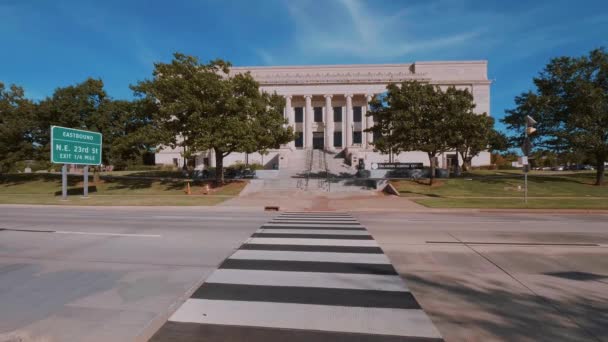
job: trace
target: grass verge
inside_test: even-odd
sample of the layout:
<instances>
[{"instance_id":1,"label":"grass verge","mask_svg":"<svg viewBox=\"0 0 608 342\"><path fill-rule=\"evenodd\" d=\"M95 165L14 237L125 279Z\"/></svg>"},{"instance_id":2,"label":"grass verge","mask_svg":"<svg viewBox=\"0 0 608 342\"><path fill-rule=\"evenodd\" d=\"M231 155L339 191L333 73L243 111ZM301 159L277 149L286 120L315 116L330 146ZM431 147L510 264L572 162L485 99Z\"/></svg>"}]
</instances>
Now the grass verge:
<instances>
[{"instance_id":1,"label":"grass verge","mask_svg":"<svg viewBox=\"0 0 608 342\"><path fill-rule=\"evenodd\" d=\"M608 201L605 199L587 199L583 198L577 199L529 199L527 204L524 204L523 198L443 198L428 198L426 199L416 199L415 202L431 208L469 208L492 209L608 209Z\"/></svg>"},{"instance_id":2,"label":"grass verge","mask_svg":"<svg viewBox=\"0 0 608 342\"><path fill-rule=\"evenodd\" d=\"M69 205L92 206L209 206L218 204L231 197L197 195L169 196L142 196L120 195L92 195L88 198L84 198L75 195L71 196L65 201L61 200L61 196L49 195L15 194L8 195L4 194L0 194L0 204L28 204L51 205Z\"/></svg>"},{"instance_id":3,"label":"grass verge","mask_svg":"<svg viewBox=\"0 0 608 342\"><path fill-rule=\"evenodd\" d=\"M433 187L422 183L428 180L423 180L419 182L407 180L400 180L392 181L393 186L399 191L401 196L426 196L439 198L448 197L523 197L523 189L524 183L523 174L501 173L490 173L486 171L469 174L463 177L447 179L437 179ZM591 172L582 172L567 174L530 174L528 178L528 196L533 197L608 197L608 186L597 186L593 185L595 175Z\"/></svg>"},{"instance_id":4,"label":"grass verge","mask_svg":"<svg viewBox=\"0 0 608 342\"><path fill-rule=\"evenodd\" d=\"M70 175L68 179L68 201L61 201L61 176L57 174L9 174L0 176L0 204L45 204L68 205L112 205L116 206L155 205L187 206L204 205L215 205L239 194L246 185L247 181L232 181L221 187L214 187L214 183L199 181L190 183L191 195L186 194L187 183L185 180L135 179L124 177L103 179L97 184L93 184L91 175L89 182L89 199L80 198L83 192L82 176ZM207 195L207 187L211 189Z\"/></svg>"}]
</instances>

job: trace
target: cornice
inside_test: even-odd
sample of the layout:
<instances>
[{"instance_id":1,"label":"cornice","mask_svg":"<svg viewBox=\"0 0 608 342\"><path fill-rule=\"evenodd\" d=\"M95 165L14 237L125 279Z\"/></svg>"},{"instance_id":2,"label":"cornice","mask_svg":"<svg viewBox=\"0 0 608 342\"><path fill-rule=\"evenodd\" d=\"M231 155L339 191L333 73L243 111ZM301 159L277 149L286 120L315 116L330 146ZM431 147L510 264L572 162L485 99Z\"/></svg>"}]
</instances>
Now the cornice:
<instances>
[{"instance_id":1,"label":"cornice","mask_svg":"<svg viewBox=\"0 0 608 342\"><path fill-rule=\"evenodd\" d=\"M409 71L348 72L272 72L266 71L260 72L256 70L247 70L251 72L252 77L262 85L289 85L312 84L347 84L354 83L363 84L386 83L401 82L407 80L430 81L430 79L424 77L426 74L415 74Z\"/></svg>"},{"instance_id":2,"label":"cornice","mask_svg":"<svg viewBox=\"0 0 608 342\"><path fill-rule=\"evenodd\" d=\"M429 82L430 84L447 85L491 85L493 81L489 80L430 80Z\"/></svg>"}]
</instances>

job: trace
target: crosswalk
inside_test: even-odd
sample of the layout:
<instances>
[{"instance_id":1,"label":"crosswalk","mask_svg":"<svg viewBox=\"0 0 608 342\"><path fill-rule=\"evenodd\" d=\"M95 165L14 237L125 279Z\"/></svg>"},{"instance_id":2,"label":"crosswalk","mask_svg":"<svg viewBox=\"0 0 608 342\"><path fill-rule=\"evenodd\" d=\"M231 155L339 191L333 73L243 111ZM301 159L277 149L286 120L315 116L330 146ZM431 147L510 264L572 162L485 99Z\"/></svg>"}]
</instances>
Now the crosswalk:
<instances>
[{"instance_id":1,"label":"crosswalk","mask_svg":"<svg viewBox=\"0 0 608 342\"><path fill-rule=\"evenodd\" d=\"M311 212L285 212L261 227L205 281L152 338L151 341L365 341L373 342L443 341L440 334L411 293L375 240L357 220L345 213Z\"/></svg>"}]
</instances>

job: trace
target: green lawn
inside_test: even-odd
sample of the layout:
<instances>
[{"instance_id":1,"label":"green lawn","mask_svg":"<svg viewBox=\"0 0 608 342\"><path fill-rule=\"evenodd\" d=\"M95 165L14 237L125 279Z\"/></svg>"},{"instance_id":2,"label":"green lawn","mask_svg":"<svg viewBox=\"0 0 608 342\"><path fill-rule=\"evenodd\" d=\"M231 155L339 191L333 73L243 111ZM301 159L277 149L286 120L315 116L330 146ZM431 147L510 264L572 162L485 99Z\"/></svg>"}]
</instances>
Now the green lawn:
<instances>
[{"instance_id":1,"label":"green lawn","mask_svg":"<svg viewBox=\"0 0 608 342\"><path fill-rule=\"evenodd\" d=\"M102 172L99 174L106 176L117 176L138 177L145 177L168 178L187 178L182 171L178 170L177 171L161 170L148 170L144 171L118 171Z\"/></svg>"},{"instance_id":2,"label":"green lawn","mask_svg":"<svg viewBox=\"0 0 608 342\"><path fill-rule=\"evenodd\" d=\"M426 199L416 199L415 202L431 208L469 208L492 209L604 209L608 209L608 201L604 199L589 199L585 198L571 199L529 199L527 204L524 204L523 198L503 198L499 199L495 198L430 198Z\"/></svg>"},{"instance_id":3,"label":"green lawn","mask_svg":"<svg viewBox=\"0 0 608 342\"><path fill-rule=\"evenodd\" d=\"M437 179L437 184L432 186L408 180L396 180L392 183L402 196L460 197L523 197L523 173L482 171L473 173L463 177L448 179ZM578 172L580 173L548 174L531 173L528 177L528 196L535 197L608 197L608 186L593 186L595 174L591 172Z\"/></svg>"},{"instance_id":4,"label":"green lawn","mask_svg":"<svg viewBox=\"0 0 608 342\"><path fill-rule=\"evenodd\" d=\"M103 178L98 185L93 185L91 175L89 183L89 199L82 199L82 176L69 175L68 180L68 201L61 201L61 176L57 174L11 174L0 176L0 204L57 204L80 205L214 205L239 194L246 184L245 180L231 182L220 188L213 189L210 195L203 194L205 185L212 184L204 182L191 182L191 195L186 195L185 190L188 183L184 180L136 179L127 177L113 178Z\"/></svg>"},{"instance_id":5,"label":"green lawn","mask_svg":"<svg viewBox=\"0 0 608 342\"><path fill-rule=\"evenodd\" d=\"M391 182L403 197L416 197L414 201L427 207L440 208L513 208L548 209L608 209L608 186L594 186L595 172L531 172L528 177L528 192L529 200L527 206L523 200L523 174L519 171L476 171L463 177L447 179L438 179L432 187L423 183L428 180L423 180L419 182L407 180L395 180Z\"/></svg>"}]
</instances>

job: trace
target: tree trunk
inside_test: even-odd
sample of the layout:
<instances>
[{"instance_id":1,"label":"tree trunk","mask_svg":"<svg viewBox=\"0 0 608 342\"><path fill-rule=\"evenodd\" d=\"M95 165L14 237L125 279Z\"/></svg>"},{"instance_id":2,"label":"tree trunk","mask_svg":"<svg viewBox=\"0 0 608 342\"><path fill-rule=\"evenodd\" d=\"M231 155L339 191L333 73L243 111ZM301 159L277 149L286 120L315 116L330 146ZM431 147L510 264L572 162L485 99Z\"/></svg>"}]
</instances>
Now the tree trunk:
<instances>
[{"instance_id":1,"label":"tree trunk","mask_svg":"<svg viewBox=\"0 0 608 342\"><path fill-rule=\"evenodd\" d=\"M187 148L184 144L183 149L183 153L182 155L184 160L183 163L182 169L183 171L187 171L187 163L188 157Z\"/></svg>"},{"instance_id":2,"label":"tree trunk","mask_svg":"<svg viewBox=\"0 0 608 342\"><path fill-rule=\"evenodd\" d=\"M219 151L216 149L214 151L215 153L216 165L215 174L216 182L219 186L224 184L224 176L223 161L224 157L223 152Z\"/></svg>"},{"instance_id":3,"label":"tree trunk","mask_svg":"<svg viewBox=\"0 0 608 342\"><path fill-rule=\"evenodd\" d=\"M458 150L456 150L456 160L457 164L456 167L456 173L455 171L456 176L459 176L463 173L461 172L467 171L465 162L465 158L464 153ZM462 166L461 168L460 163L458 159L459 155L462 160Z\"/></svg>"},{"instance_id":4,"label":"tree trunk","mask_svg":"<svg viewBox=\"0 0 608 342\"><path fill-rule=\"evenodd\" d=\"M433 186L433 182L435 177L435 161L434 154L428 153L429 158L430 162L430 172L429 185Z\"/></svg>"},{"instance_id":5,"label":"tree trunk","mask_svg":"<svg viewBox=\"0 0 608 342\"><path fill-rule=\"evenodd\" d=\"M466 171L470 171L471 169L472 162L472 158L473 157L467 156L466 160L463 161L464 166L465 164L466 170Z\"/></svg>"},{"instance_id":6,"label":"tree trunk","mask_svg":"<svg viewBox=\"0 0 608 342\"><path fill-rule=\"evenodd\" d=\"M595 185L603 185L604 183L605 162L605 158L596 158L598 159L597 163L596 174L596 181Z\"/></svg>"}]
</instances>

